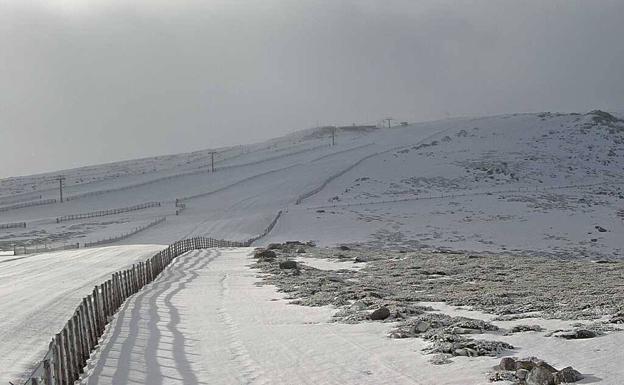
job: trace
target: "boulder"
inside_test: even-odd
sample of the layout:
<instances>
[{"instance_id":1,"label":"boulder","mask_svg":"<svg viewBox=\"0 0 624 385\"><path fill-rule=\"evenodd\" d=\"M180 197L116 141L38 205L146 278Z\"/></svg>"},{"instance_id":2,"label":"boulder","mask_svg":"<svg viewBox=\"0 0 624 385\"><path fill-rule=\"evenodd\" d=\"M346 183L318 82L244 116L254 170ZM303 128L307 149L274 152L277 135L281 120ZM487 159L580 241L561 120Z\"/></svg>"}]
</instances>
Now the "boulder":
<instances>
[{"instance_id":1,"label":"boulder","mask_svg":"<svg viewBox=\"0 0 624 385\"><path fill-rule=\"evenodd\" d=\"M431 323L429 322L420 320L412 327L412 331L414 334L418 334L423 333L430 329L431 327Z\"/></svg>"},{"instance_id":2,"label":"boulder","mask_svg":"<svg viewBox=\"0 0 624 385\"><path fill-rule=\"evenodd\" d=\"M279 268L282 269L297 269L298 266L296 261L291 260L287 260L279 263Z\"/></svg>"},{"instance_id":3,"label":"boulder","mask_svg":"<svg viewBox=\"0 0 624 385\"><path fill-rule=\"evenodd\" d=\"M555 374L555 384L567 383L571 383L576 382L584 378L582 374L571 367L566 367L560 371Z\"/></svg>"},{"instance_id":4,"label":"boulder","mask_svg":"<svg viewBox=\"0 0 624 385\"><path fill-rule=\"evenodd\" d=\"M511 357L505 357L503 358L502 358L499 364L499 367L501 370L512 371L516 370L516 360Z\"/></svg>"},{"instance_id":5,"label":"boulder","mask_svg":"<svg viewBox=\"0 0 624 385\"><path fill-rule=\"evenodd\" d=\"M584 329L577 329L579 330L557 333L559 334L555 334L556 337L567 339L584 339L593 338L598 336L598 333L595 332L590 330Z\"/></svg>"},{"instance_id":6,"label":"boulder","mask_svg":"<svg viewBox=\"0 0 624 385\"><path fill-rule=\"evenodd\" d=\"M270 243L267 247L268 250L282 249L283 245L279 243Z\"/></svg>"},{"instance_id":7,"label":"boulder","mask_svg":"<svg viewBox=\"0 0 624 385\"><path fill-rule=\"evenodd\" d=\"M369 262L369 258L366 256L357 256L354 260L355 263L362 263Z\"/></svg>"},{"instance_id":8,"label":"boulder","mask_svg":"<svg viewBox=\"0 0 624 385\"><path fill-rule=\"evenodd\" d=\"M345 245L342 245L338 247L339 250L346 251L351 250L350 247L349 247Z\"/></svg>"},{"instance_id":9,"label":"boulder","mask_svg":"<svg viewBox=\"0 0 624 385\"><path fill-rule=\"evenodd\" d=\"M542 366L536 366L527 374L526 381L527 385L555 385L554 375L551 371L546 368Z\"/></svg>"},{"instance_id":10,"label":"boulder","mask_svg":"<svg viewBox=\"0 0 624 385\"><path fill-rule=\"evenodd\" d=\"M373 320L383 320L389 317L390 315L390 310L386 307L382 307L370 313L370 319Z\"/></svg>"},{"instance_id":11,"label":"boulder","mask_svg":"<svg viewBox=\"0 0 624 385\"><path fill-rule=\"evenodd\" d=\"M273 250L257 249L254 254L254 258L256 258L262 261L271 261L275 259L276 255L276 254Z\"/></svg>"},{"instance_id":12,"label":"boulder","mask_svg":"<svg viewBox=\"0 0 624 385\"><path fill-rule=\"evenodd\" d=\"M296 249L296 253L300 254L305 253L306 253L306 250L305 249L300 247L301 248Z\"/></svg>"},{"instance_id":13,"label":"boulder","mask_svg":"<svg viewBox=\"0 0 624 385\"><path fill-rule=\"evenodd\" d=\"M606 232L608 231L604 228L600 226L596 225L595 228L597 230L600 232Z\"/></svg>"}]
</instances>

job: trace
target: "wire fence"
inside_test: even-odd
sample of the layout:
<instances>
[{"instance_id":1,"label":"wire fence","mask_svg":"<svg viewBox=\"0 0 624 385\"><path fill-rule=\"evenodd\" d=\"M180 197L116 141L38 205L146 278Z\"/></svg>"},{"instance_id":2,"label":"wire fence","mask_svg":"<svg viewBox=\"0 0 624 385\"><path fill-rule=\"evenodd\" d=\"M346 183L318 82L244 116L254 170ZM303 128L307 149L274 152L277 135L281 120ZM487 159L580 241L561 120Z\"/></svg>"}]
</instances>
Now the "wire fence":
<instances>
[{"instance_id":1,"label":"wire fence","mask_svg":"<svg viewBox=\"0 0 624 385\"><path fill-rule=\"evenodd\" d=\"M97 217L112 215L128 212L140 210L148 208L157 207L161 206L161 202L149 202L127 207L103 210L85 213L73 214L63 216L55 218L57 223L67 221L74 220Z\"/></svg>"},{"instance_id":2,"label":"wire fence","mask_svg":"<svg viewBox=\"0 0 624 385\"><path fill-rule=\"evenodd\" d=\"M10 223L0 224L0 229L22 228L24 228L26 227L26 222L18 222L14 223Z\"/></svg>"},{"instance_id":3,"label":"wire fence","mask_svg":"<svg viewBox=\"0 0 624 385\"><path fill-rule=\"evenodd\" d=\"M77 249L79 248L79 243L67 243L60 245L44 244L38 245L34 245L30 247L26 246L19 246L15 245L13 249L15 255L25 255L42 253L68 250Z\"/></svg>"},{"instance_id":4,"label":"wire fence","mask_svg":"<svg viewBox=\"0 0 624 385\"><path fill-rule=\"evenodd\" d=\"M26 193L25 195L21 194L20 195L8 196L1 198L0 199L0 205L8 205L12 204L25 202L38 200L42 198L42 195L30 195L33 193Z\"/></svg>"},{"instance_id":5,"label":"wire fence","mask_svg":"<svg viewBox=\"0 0 624 385\"><path fill-rule=\"evenodd\" d=\"M53 199L49 199L30 201L24 202L11 205L7 206L4 206L0 207L0 212L5 212L10 210L28 207L35 206L45 205L49 204L56 203L57 199L51 198Z\"/></svg>"}]
</instances>

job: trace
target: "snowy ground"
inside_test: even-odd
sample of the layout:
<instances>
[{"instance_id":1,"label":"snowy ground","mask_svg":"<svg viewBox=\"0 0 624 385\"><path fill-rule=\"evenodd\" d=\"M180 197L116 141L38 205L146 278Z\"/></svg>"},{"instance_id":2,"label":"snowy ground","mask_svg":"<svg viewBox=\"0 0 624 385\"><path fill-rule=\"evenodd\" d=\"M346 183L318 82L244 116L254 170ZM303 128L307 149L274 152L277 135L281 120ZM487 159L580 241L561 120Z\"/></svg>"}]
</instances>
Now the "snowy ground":
<instances>
[{"instance_id":1,"label":"snowy ground","mask_svg":"<svg viewBox=\"0 0 624 385\"><path fill-rule=\"evenodd\" d=\"M243 241L260 233L281 209L285 212L274 231L262 242L313 237L319 244L330 245L348 240L383 247L424 247L609 258L622 256L622 244L618 236L624 229L624 146L624 120L599 112L587 114L522 114L421 123L397 128L338 132L337 145L331 148L325 130L309 130L252 146L221 149L217 155L217 173L208 172L208 152L202 152L124 162L64 171L68 179L66 197L81 197L62 203L0 211L0 224L25 221L28 227L0 230L0 249L12 249L13 245L82 243L118 235L164 215L168 221L121 242L125 244L172 242L185 236L200 234ZM49 175L6 179L0 182L0 210L16 201L28 190L47 199L57 195ZM58 216L134 205L151 201L162 202L161 207L84 220L54 223ZM173 205L177 198L187 207L181 211ZM606 230L598 233L596 225Z\"/></svg>"},{"instance_id":2,"label":"snowy ground","mask_svg":"<svg viewBox=\"0 0 624 385\"><path fill-rule=\"evenodd\" d=\"M94 356L81 383L90 385L123 384L356 384L487 385L487 373L500 361L500 357L457 357L447 365L432 365L422 350L427 344L419 339L392 339L387 337L394 323L367 322L356 324L331 323L331 316L337 309L330 307L304 307L291 305L270 285L258 286L257 271L251 270L250 249L220 249L190 252L179 258L159 279L128 301L112 323L103 339L103 345ZM518 356L536 355L561 368L572 363L587 376L580 384L596 383L617 384L623 373L613 354L624 341L624 332L590 340L574 341L549 339L549 344L545 343L544 331L503 336L496 334L494 338L503 339L519 348L509 353ZM550 330L569 327L573 322L534 318L511 321L492 321L499 326L507 328L517 324L538 323ZM463 310L440 303L425 303L442 313L491 320L495 317L481 312ZM311 260L315 264L331 269L328 261ZM334 268L344 268L344 263L335 263ZM477 338L492 338L489 333Z\"/></svg>"},{"instance_id":3,"label":"snowy ground","mask_svg":"<svg viewBox=\"0 0 624 385\"><path fill-rule=\"evenodd\" d=\"M0 256L0 302L2 309L0 316L0 383L6 384L10 381L14 381L26 374L33 365L37 364L47 350L50 340L63 326L72 315L83 297L91 293L94 286L108 279L110 274L138 260L145 260L164 247L157 245L140 245L136 246L115 246L103 248L68 251L24 256Z\"/></svg>"},{"instance_id":4,"label":"snowy ground","mask_svg":"<svg viewBox=\"0 0 624 385\"><path fill-rule=\"evenodd\" d=\"M394 341L384 337L390 326L382 324L343 325L328 322L333 309L327 308L305 308L289 306L272 287L257 287L255 273L246 266L251 263L248 249L192 252L178 259L165 275L126 303L104 338L104 347L97 352L89 370L89 376L81 382L87 384L244 384L450 384L483 383L485 365L479 367L467 362L453 367L430 367L425 372L426 359L418 352L419 346L412 341Z\"/></svg>"},{"instance_id":5,"label":"snowy ground","mask_svg":"<svg viewBox=\"0 0 624 385\"><path fill-rule=\"evenodd\" d=\"M188 236L202 235L242 241L261 233L281 209L283 214L272 231L256 244L297 239L314 240L320 245L355 243L378 249L448 249L522 255L613 259L622 258L624 223L624 120L599 112L585 114L523 114L427 122L400 127L358 131L338 131L336 145L331 147L326 130L310 130L254 145L219 149L215 161L216 173L209 172L210 154L206 151L107 164L53 173L0 180L0 225L26 221L26 228L0 229L0 350L0 381L16 375L33 363L73 310L75 303L99 280L138 258L144 259L160 246ZM15 245L36 247L89 242L119 235L164 216L167 221L115 244L121 248L32 255L18 260L9 255ZM57 223L58 216L131 206L152 201L162 202L160 207L107 216ZM57 174L66 175L65 202L18 208L13 205L57 198ZM17 339L31 333L34 342L18 344ZM58 306L61 297L70 299Z\"/></svg>"}]
</instances>

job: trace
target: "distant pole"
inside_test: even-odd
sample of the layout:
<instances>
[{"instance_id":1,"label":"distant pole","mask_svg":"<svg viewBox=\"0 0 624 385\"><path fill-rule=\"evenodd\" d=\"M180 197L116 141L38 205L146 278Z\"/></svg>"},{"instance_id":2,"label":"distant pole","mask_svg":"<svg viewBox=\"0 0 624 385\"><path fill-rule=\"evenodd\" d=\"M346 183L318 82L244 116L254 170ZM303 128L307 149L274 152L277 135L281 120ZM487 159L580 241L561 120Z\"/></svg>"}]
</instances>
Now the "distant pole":
<instances>
[{"instance_id":1,"label":"distant pole","mask_svg":"<svg viewBox=\"0 0 624 385\"><path fill-rule=\"evenodd\" d=\"M383 119L386 120L388 123L388 128L391 128L391 120L394 120L391 118L385 118L387 119Z\"/></svg>"},{"instance_id":2,"label":"distant pole","mask_svg":"<svg viewBox=\"0 0 624 385\"><path fill-rule=\"evenodd\" d=\"M333 127L331 133L332 131L332 146L336 145L335 144L335 135L336 127Z\"/></svg>"},{"instance_id":3,"label":"distant pole","mask_svg":"<svg viewBox=\"0 0 624 385\"><path fill-rule=\"evenodd\" d=\"M211 172L215 173L214 172L214 157L215 151L211 151L210 153L211 157Z\"/></svg>"},{"instance_id":4,"label":"distant pole","mask_svg":"<svg viewBox=\"0 0 624 385\"><path fill-rule=\"evenodd\" d=\"M57 178L59 182L59 187L60 201L61 203L64 201L63 198L63 181L66 179L65 176L61 175L60 174Z\"/></svg>"}]
</instances>

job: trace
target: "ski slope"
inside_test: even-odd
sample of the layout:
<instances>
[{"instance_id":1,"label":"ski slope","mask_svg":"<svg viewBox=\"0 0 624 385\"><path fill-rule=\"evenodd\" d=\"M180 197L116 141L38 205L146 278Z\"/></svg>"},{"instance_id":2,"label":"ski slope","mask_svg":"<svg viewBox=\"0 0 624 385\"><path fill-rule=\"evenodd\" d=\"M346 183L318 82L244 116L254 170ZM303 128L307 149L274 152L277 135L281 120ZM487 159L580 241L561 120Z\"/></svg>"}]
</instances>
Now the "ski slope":
<instances>
[{"instance_id":1,"label":"ski slope","mask_svg":"<svg viewBox=\"0 0 624 385\"><path fill-rule=\"evenodd\" d=\"M35 245L91 242L121 234L164 216L168 220L121 243L168 243L185 236L205 235L242 241L260 233L281 209L285 214L267 240L309 239L325 245L347 240L376 246L446 248L470 250L524 252L595 257L618 257L623 247L617 236L622 226L624 120L599 111L585 114L522 114L428 122L393 128L339 131L335 147L323 129L308 130L253 146L226 148L216 153L216 173L209 172L209 153L199 152L62 171L68 179L65 196L76 198L65 202L0 211L0 223L27 222L26 228L0 230L0 247L11 250L14 245ZM59 216L135 205L156 200L162 207L85 220L55 223ZM21 190L53 175L4 179L0 194ZM54 197L57 191L44 182L32 192L46 198ZM0 201L14 201L22 195L3 196ZM182 202L186 208L180 211L175 202ZM338 232L330 229L349 228L349 232ZM609 231L596 233L596 225Z\"/></svg>"},{"instance_id":2,"label":"ski slope","mask_svg":"<svg viewBox=\"0 0 624 385\"><path fill-rule=\"evenodd\" d=\"M6 384L28 374L31 367L37 364L47 350L50 340L63 326L72 315L83 297L91 293L94 286L109 278L110 274L136 261L146 259L164 247L159 245L140 245L136 246L116 246L101 248L58 252L16 257L10 256L0 256L0 339L0 382Z\"/></svg>"},{"instance_id":3,"label":"ski slope","mask_svg":"<svg viewBox=\"0 0 624 385\"><path fill-rule=\"evenodd\" d=\"M154 253L160 246L188 236L206 236L242 241L261 233L281 209L283 213L273 230L257 244L298 239L315 241L320 245L358 243L377 248L408 249L449 249L503 253L552 255L559 257L580 256L594 259L619 258L623 255L624 210L624 122L616 116L595 112L586 114L522 114L437 121L373 130L337 130L336 145L331 147L326 130L308 130L254 145L217 149L214 173L210 171L210 153L206 151L93 166L50 174L11 178L0 181L0 223L26 222L26 228L0 229L0 332L1 382L21 375L37 359L51 337L73 312L76 301L112 271ZM27 247L92 242L122 234L164 216L166 221L105 248L19 256L8 255L15 245ZM113 215L56 223L56 217L131 206L154 201L162 206ZM18 208L10 205L55 198L58 173L66 176L65 202Z\"/></svg>"}]
</instances>

